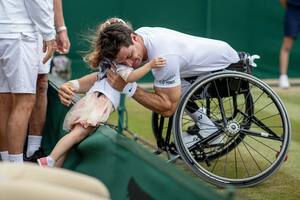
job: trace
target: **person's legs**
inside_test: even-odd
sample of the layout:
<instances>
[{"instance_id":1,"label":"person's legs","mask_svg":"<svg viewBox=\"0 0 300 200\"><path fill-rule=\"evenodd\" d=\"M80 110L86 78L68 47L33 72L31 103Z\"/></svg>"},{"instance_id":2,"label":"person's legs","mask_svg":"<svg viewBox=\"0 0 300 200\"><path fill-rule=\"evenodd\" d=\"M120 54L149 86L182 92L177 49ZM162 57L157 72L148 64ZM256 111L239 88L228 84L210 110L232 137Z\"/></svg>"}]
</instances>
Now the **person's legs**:
<instances>
[{"instance_id":1,"label":"person's legs","mask_svg":"<svg viewBox=\"0 0 300 200\"><path fill-rule=\"evenodd\" d=\"M280 74L279 83L279 87L284 88L288 88L290 84L289 84L287 72L288 72L288 69L289 57L294 41L295 40L291 37L284 37L282 44L282 46L280 52Z\"/></svg>"},{"instance_id":2,"label":"person's legs","mask_svg":"<svg viewBox=\"0 0 300 200\"><path fill-rule=\"evenodd\" d=\"M11 163L12 162L23 162L23 149L26 136L26 131L28 126L28 122L35 100L35 95L33 94L12 94L12 106L10 114L7 120L8 120L7 127L7 133L8 149ZM19 157L22 156L22 159Z\"/></svg>"},{"instance_id":3,"label":"person's legs","mask_svg":"<svg viewBox=\"0 0 300 200\"><path fill-rule=\"evenodd\" d=\"M67 134L59 140L49 156L38 159L38 161L39 165L43 166L45 165L53 167L60 158L65 157L67 152L72 148L72 146L80 142L90 134L94 128L95 127L91 127L85 128L79 124L77 124L71 131L71 132ZM61 164L63 163L58 163Z\"/></svg>"},{"instance_id":4,"label":"person's legs","mask_svg":"<svg viewBox=\"0 0 300 200\"><path fill-rule=\"evenodd\" d=\"M10 108L8 113L6 113L7 119L6 127L2 128L2 130L6 130L7 144L9 155L9 160L12 162L23 162L23 154L24 142L26 135L26 131L28 127L28 122L35 100L36 84L38 69L38 64L39 58L36 53L38 49L37 46L37 41L34 33L21 34L11 35L15 38L4 39L0 40L0 51L2 47L6 50L1 52L0 63L1 70L0 77L0 93L10 93Z\"/></svg>"},{"instance_id":5,"label":"person's legs","mask_svg":"<svg viewBox=\"0 0 300 200\"><path fill-rule=\"evenodd\" d=\"M293 46L294 40L292 37L284 37L281 48L280 53L280 74L287 74L288 69L289 57L291 50Z\"/></svg>"},{"instance_id":6,"label":"person's legs","mask_svg":"<svg viewBox=\"0 0 300 200\"><path fill-rule=\"evenodd\" d=\"M191 118L195 123L196 124L188 128L187 132L183 134L183 137L186 144L189 148L191 146L198 141L198 136L196 135L200 135L203 139L214 133L219 129L216 126L208 116L207 118L206 112L206 108L202 107L200 107L193 101L189 101L186 106L186 111ZM203 74L191 82L188 82L191 80L186 79L182 79L181 82L181 88L182 94L184 94L194 82L198 81L206 74ZM222 138L220 136L213 140L214 141L209 142L209 144L220 144L224 142Z\"/></svg>"},{"instance_id":7,"label":"person's legs","mask_svg":"<svg viewBox=\"0 0 300 200\"><path fill-rule=\"evenodd\" d=\"M38 77L37 81L36 98L35 104L30 117L28 134L28 142L26 156L29 157L31 156L40 148L41 144L42 137L42 133L46 119L47 100L48 78L48 74L39 74Z\"/></svg>"},{"instance_id":8,"label":"person's legs","mask_svg":"<svg viewBox=\"0 0 300 200\"><path fill-rule=\"evenodd\" d=\"M12 102L11 98L11 94L7 93L0 93L0 134L0 152L1 160L4 161L9 161L8 150L6 130L7 124L8 115L10 111L11 107L11 102Z\"/></svg>"}]
</instances>

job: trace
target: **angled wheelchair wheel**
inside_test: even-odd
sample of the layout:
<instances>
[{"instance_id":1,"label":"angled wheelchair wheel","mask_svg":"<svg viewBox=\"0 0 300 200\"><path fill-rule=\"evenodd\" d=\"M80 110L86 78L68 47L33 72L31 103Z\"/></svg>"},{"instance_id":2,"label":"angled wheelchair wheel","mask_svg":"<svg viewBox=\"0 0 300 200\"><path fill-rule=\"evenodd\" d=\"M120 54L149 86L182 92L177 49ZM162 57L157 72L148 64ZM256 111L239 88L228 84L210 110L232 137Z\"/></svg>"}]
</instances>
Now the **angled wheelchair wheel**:
<instances>
[{"instance_id":1,"label":"angled wheelchair wheel","mask_svg":"<svg viewBox=\"0 0 300 200\"><path fill-rule=\"evenodd\" d=\"M194 83L186 93L182 97L179 105L174 117L174 139L179 153L189 167L198 175L207 181L218 186L223 187L227 185L233 185L239 187L245 187L257 184L265 180L278 170L285 159L290 141L290 123L284 106L280 99L269 86L253 76L241 72L225 71L213 73ZM191 104L203 109L211 127L208 136L203 137L204 128L209 129L207 125L201 127L201 122L199 128L191 134L190 127L196 126L189 113ZM187 137L193 140L186 140Z\"/></svg>"}]
</instances>

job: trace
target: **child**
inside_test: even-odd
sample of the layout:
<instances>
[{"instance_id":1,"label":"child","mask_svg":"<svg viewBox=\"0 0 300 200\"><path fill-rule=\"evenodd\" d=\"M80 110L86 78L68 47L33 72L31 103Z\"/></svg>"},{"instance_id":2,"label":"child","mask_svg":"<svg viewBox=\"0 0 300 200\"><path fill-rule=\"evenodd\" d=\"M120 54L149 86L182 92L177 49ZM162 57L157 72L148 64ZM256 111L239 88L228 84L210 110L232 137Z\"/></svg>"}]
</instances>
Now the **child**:
<instances>
[{"instance_id":1,"label":"child","mask_svg":"<svg viewBox=\"0 0 300 200\"><path fill-rule=\"evenodd\" d=\"M119 102L112 102L109 97L109 95L105 95L95 89L96 84L88 91L86 96L73 106L66 116L63 125L64 130L71 131L60 139L49 156L38 159L39 166L59 167L62 166L64 160L68 152L74 144L81 142L85 138L101 123L106 121L113 110L117 108ZM165 64L165 60L161 58L156 58L147 63L143 66L135 70L133 68L121 65L115 65L117 72L121 75L123 79L129 82L133 82L144 76L147 73L153 68L163 67ZM99 80L105 78L106 71L103 63L106 63L106 68L114 63L102 57L99 49L96 48L90 52L86 58L87 62L92 66L100 66ZM69 82L76 90L74 91L79 91L80 87L78 81L73 80ZM106 22L99 26L100 31L102 30L104 25L108 26L112 23L110 18ZM124 21L120 21L115 18L111 18L114 19L113 23L123 23L124 25L128 26Z\"/></svg>"}]
</instances>

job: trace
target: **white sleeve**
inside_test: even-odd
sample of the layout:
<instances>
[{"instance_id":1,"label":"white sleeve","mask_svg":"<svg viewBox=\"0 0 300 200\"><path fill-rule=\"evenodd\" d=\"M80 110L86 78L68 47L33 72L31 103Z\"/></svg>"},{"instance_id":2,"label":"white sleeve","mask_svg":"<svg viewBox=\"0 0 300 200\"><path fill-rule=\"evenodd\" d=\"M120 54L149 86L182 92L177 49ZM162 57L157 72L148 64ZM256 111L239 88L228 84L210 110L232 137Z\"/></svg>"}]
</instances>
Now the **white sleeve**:
<instances>
[{"instance_id":1,"label":"white sleeve","mask_svg":"<svg viewBox=\"0 0 300 200\"><path fill-rule=\"evenodd\" d=\"M126 81L128 77L134 70L132 67L129 67L125 65L121 65L119 64L118 63L117 68L116 72L122 77L122 79Z\"/></svg>"},{"instance_id":2,"label":"white sleeve","mask_svg":"<svg viewBox=\"0 0 300 200\"><path fill-rule=\"evenodd\" d=\"M54 22L54 21L53 0L25 0L25 5L29 15L31 19L36 26L38 30L42 36L44 41L47 41L55 39L56 31L55 33Z\"/></svg>"},{"instance_id":3,"label":"white sleeve","mask_svg":"<svg viewBox=\"0 0 300 200\"><path fill-rule=\"evenodd\" d=\"M165 55L161 57L164 57L166 60L166 66L160 68L152 69L152 73L154 77L154 85L155 87L164 88L169 88L177 86L181 84L180 73L180 65L182 61L183 60L179 57L175 55Z\"/></svg>"}]
</instances>

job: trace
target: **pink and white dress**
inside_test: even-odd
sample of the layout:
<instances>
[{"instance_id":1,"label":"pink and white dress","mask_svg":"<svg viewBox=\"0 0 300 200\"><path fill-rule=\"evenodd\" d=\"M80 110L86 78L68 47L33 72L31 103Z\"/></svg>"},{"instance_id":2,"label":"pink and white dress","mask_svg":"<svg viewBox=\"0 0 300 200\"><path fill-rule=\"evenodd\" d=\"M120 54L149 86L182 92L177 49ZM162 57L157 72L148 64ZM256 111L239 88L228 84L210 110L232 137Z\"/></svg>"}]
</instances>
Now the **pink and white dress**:
<instances>
[{"instance_id":1,"label":"pink and white dress","mask_svg":"<svg viewBox=\"0 0 300 200\"><path fill-rule=\"evenodd\" d=\"M90 126L94 127L98 126L101 122L106 122L110 114L113 110L113 105L111 101L104 95L98 92L92 92L83 97L80 101L75 104L67 114L64 121L63 125L63 129L67 131L70 131L76 124L80 124L84 127L86 128Z\"/></svg>"}]
</instances>

